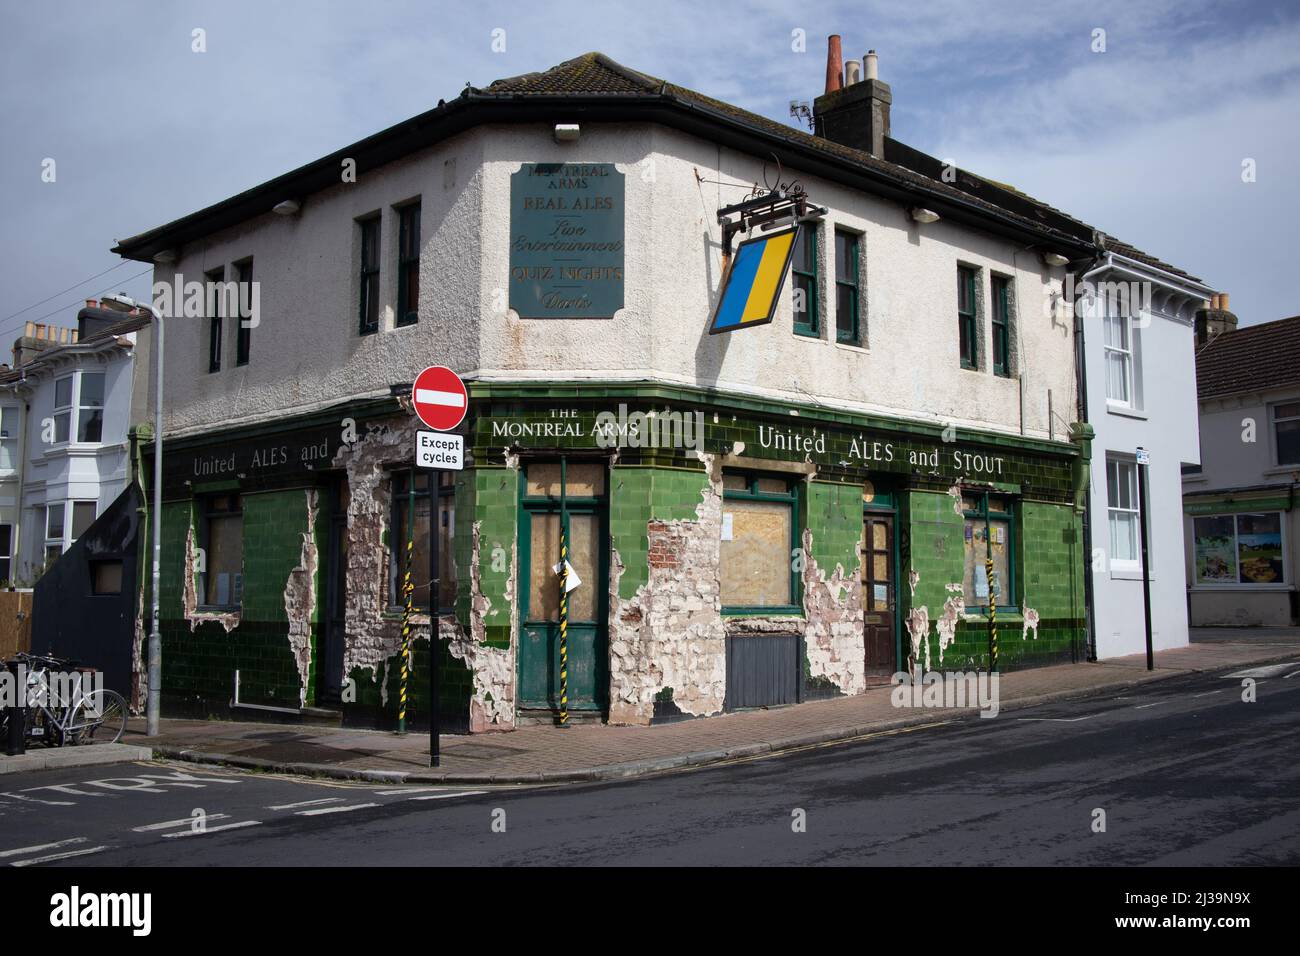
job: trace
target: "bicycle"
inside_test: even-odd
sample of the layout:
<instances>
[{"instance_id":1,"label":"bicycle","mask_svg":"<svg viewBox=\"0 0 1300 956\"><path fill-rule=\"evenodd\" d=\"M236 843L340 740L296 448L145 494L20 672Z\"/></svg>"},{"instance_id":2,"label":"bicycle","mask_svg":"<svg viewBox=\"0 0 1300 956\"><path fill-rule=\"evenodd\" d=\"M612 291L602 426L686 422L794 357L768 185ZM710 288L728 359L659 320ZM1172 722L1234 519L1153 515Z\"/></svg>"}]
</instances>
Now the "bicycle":
<instances>
[{"instance_id":1,"label":"bicycle","mask_svg":"<svg viewBox=\"0 0 1300 956\"><path fill-rule=\"evenodd\" d=\"M76 671L68 694L64 696L51 683L48 672L52 669L73 673L75 661L19 652L14 659L27 666L27 698L25 739L41 738L47 745L59 746L117 742L124 733L127 720L127 706L124 698L114 691L99 688L85 693L84 672ZM7 739L8 711L0 714L0 743Z\"/></svg>"}]
</instances>

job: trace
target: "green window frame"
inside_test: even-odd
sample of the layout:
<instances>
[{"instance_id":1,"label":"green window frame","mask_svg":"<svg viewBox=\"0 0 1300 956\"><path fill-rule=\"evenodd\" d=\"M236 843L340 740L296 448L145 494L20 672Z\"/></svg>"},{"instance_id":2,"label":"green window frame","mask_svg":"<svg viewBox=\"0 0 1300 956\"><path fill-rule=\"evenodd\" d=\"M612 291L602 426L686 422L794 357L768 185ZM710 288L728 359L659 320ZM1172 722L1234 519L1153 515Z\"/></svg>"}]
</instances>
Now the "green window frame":
<instances>
[{"instance_id":1,"label":"green window frame","mask_svg":"<svg viewBox=\"0 0 1300 956\"><path fill-rule=\"evenodd\" d=\"M377 333L379 325L381 218L376 214L358 222L360 234L359 309L359 335L365 335Z\"/></svg>"},{"instance_id":2,"label":"green window frame","mask_svg":"<svg viewBox=\"0 0 1300 956\"><path fill-rule=\"evenodd\" d=\"M398 327L413 325L418 322L419 293L419 258L421 222L421 207L419 201L402 207L398 211L399 216L397 273L398 283L398 305L396 323Z\"/></svg>"},{"instance_id":3,"label":"green window frame","mask_svg":"<svg viewBox=\"0 0 1300 956\"><path fill-rule=\"evenodd\" d=\"M836 272L836 340L841 343L860 344L859 310L860 234L836 228L835 232Z\"/></svg>"},{"instance_id":4,"label":"green window frame","mask_svg":"<svg viewBox=\"0 0 1300 956\"><path fill-rule=\"evenodd\" d=\"M195 574L198 611L226 611L237 610L242 606L244 538L242 496L236 491L205 495L198 499L199 518L196 538L205 558L203 570ZM218 601L223 584L220 575L230 575L224 583L227 601ZM220 523L219 541L214 543L214 525ZM233 550L239 553L238 571L234 571Z\"/></svg>"},{"instance_id":5,"label":"green window frame","mask_svg":"<svg viewBox=\"0 0 1300 956\"><path fill-rule=\"evenodd\" d=\"M428 533L429 507L429 475L436 475L440 537L439 542L439 614L454 614L457 594L457 575L454 557L455 535L455 486L453 472L421 469L415 472L415 539L413 551L412 581L415 586L412 599L414 610L423 614L428 611L429 570ZM410 502L410 470L402 470L391 473L392 493L389 542L389 611L400 611L404 605L404 598L400 589L406 562L406 520Z\"/></svg>"},{"instance_id":6,"label":"green window frame","mask_svg":"<svg viewBox=\"0 0 1300 956\"><path fill-rule=\"evenodd\" d=\"M978 370L977 343L977 311L975 290L976 270L968 266L958 266L957 272L958 282L958 314L960 359L962 368L974 370Z\"/></svg>"},{"instance_id":7,"label":"green window frame","mask_svg":"<svg viewBox=\"0 0 1300 956\"><path fill-rule=\"evenodd\" d=\"M1010 377L1010 279L1003 276L992 276L992 312L991 316L993 367L994 374L1003 377Z\"/></svg>"},{"instance_id":8,"label":"green window frame","mask_svg":"<svg viewBox=\"0 0 1300 956\"><path fill-rule=\"evenodd\" d=\"M724 474L723 513L727 511L727 502L769 503L788 506L790 533L785 556L788 579L785 604L726 604L726 593L721 594L723 615L802 615L801 590L801 575L794 570L794 552L800 545L800 482L791 476L760 472L726 470ZM720 574L722 586L726 587L726 573L724 568ZM775 489L776 484L781 485L784 490Z\"/></svg>"},{"instance_id":9,"label":"green window frame","mask_svg":"<svg viewBox=\"0 0 1300 956\"><path fill-rule=\"evenodd\" d=\"M1005 529L1005 552L1006 582L1000 581L996 605L999 610L1014 612L1019 610L1016 594L1017 566L1017 525L1014 500L1003 493L962 489L964 545L969 544L972 551L978 551L982 543L966 535L983 523L983 552L972 555L975 559L973 570L987 581L985 564L990 548L990 536L996 534L995 526ZM978 588L973 581L970 590L966 586L967 567L963 574L963 587L967 613L987 613L987 599L982 603L971 603L972 591L978 597Z\"/></svg>"},{"instance_id":10,"label":"green window frame","mask_svg":"<svg viewBox=\"0 0 1300 956\"><path fill-rule=\"evenodd\" d=\"M812 223L799 226L791 265L792 279L792 290L802 290L804 308L800 309L796 306L794 312L794 330L796 334L818 337L820 333L818 306L817 235L818 227Z\"/></svg>"}]
</instances>

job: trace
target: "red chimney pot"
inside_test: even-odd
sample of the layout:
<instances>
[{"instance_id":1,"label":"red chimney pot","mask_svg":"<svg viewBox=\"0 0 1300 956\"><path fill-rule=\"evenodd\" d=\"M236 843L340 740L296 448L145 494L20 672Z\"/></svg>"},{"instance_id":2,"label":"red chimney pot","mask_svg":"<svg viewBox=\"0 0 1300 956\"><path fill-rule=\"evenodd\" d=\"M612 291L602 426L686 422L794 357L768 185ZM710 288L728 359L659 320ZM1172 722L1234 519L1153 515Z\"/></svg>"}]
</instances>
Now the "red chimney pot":
<instances>
[{"instance_id":1,"label":"red chimney pot","mask_svg":"<svg viewBox=\"0 0 1300 956\"><path fill-rule=\"evenodd\" d=\"M835 34L828 37L828 50L825 93L830 93L841 89L843 80L843 70L841 40L840 35Z\"/></svg>"}]
</instances>

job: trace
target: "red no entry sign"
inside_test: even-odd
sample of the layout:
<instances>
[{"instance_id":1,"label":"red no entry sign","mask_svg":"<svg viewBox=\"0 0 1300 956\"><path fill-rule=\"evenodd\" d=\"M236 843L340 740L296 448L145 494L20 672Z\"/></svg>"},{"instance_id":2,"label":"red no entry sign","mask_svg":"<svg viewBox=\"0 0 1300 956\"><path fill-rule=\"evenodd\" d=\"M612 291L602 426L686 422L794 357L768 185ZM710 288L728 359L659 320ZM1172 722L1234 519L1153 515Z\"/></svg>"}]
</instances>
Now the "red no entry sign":
<instances>
[{"instance_id":1,"label":"red no entry sign","mask_svg":"<svg viewBox=\"0 0 1300 956\"><path fill-rule=\"evenodd\" d=\"M422 371L413 384L412 394L415 411L420 419L427 427L439 431L448 431L457 427L465 417L468 405L468 398L466 386L456 373L444 366L432 366Z\"/></svg>"}]
</instances>

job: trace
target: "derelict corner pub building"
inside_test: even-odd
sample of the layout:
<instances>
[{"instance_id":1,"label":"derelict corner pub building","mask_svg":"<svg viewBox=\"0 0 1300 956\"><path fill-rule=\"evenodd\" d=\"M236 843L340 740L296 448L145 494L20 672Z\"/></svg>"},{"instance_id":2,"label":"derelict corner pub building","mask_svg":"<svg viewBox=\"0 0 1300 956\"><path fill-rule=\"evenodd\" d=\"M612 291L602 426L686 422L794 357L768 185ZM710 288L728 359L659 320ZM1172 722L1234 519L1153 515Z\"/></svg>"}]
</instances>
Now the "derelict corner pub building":
<instances>
[{"instance_id":1,"label":"derelict corner pub building","mask_svg":"<svg viewBox=\"0 0 1300 956\"><path fill-rule=\"evenodd\" d=\"M1000 669L1083 659L1086 636L1082 523L1091 431L1082 424L1066 443L973 428L948 433L937 423L752 395L718 387L623 380L547 381L470 375L463 472L415 470L415 417L401 383L374 382L375 389L324 408L237 429L193 429L165 440L161 604L164 708L172 714L296 714L322 707L351 725L394 726L399 695L403 569L412 539L417 629L407 724L427 723L430 605L437 609L443 728L479 732L556 719L559 698L560 541L566 539L577 585L568 596L568 710L579 719L648 723L860 692L904 669L959 670L991 667L990 607L1001 629L996 664ZM624 174L612 163L524 163L510 179L509 307L521 318L609 318L624 307ZM712 322L700 315L700 330L750 338L765 335L798 248L806 197L771 194L737 213L748 227L789 215L793 225L740 243L727 263ZM422 574L431 521L443 556L436 593ZM137 615L137 651L148 633L144 613ZM576 212L582 216L580 240L570 233Z\"/></svg>"}]
</instances>

